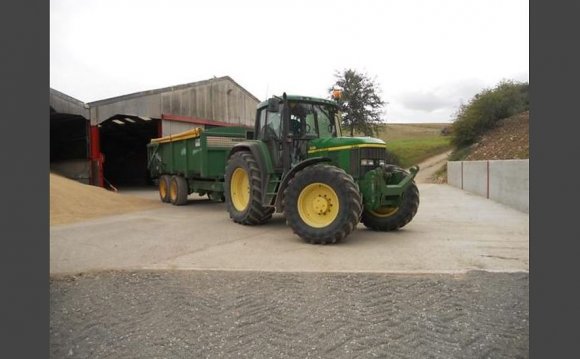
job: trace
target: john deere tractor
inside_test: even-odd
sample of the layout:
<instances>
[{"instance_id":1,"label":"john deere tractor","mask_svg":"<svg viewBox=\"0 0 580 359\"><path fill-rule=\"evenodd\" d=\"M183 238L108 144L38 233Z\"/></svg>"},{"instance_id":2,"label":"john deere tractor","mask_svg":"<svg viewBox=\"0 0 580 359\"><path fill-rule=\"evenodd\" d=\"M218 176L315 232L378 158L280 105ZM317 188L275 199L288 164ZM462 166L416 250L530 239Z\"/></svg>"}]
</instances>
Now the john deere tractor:
<instances>
[{"instance_id":1,"label":"john deere tractor","mask_svg":"<svg viewBox=\"0 0 580 359\"><path fill-rule=\"evenodd\" d=\"M385 141L368 137L343 137L340 126L340 116L336 101L317 98L285 95L281 97L273 97L258 105L255 127L254 139L237 143L230 151L225 172L224 194L229 214L234 221L246 225L258 225L267 222L275 212L284 213L287 223L297 235L306 241L315 244L335 243L347 237L356 227L359 221L372 230L387 231L397 230L410 222L416 214L419 203L419 192L413 180L419 169L416 165L408 171L388 163Z\"/></svg>"}]
</instances>

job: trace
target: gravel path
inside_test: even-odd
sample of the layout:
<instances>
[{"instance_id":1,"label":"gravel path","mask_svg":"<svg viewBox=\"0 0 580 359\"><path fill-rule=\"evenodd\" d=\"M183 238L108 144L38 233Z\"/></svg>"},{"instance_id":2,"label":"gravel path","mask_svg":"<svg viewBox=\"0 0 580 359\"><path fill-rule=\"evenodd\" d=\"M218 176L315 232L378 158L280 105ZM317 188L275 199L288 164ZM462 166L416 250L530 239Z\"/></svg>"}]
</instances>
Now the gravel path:
<instances>
[{"instance_id":1,"label":"gravel path","mask_svg":"<svg viewBox=\"0 0 580 359\"><path fill-rule=\"evenodd\" d=\"M447 151L447 152L431 157L419 164L420 170L415 178L415 183L432 183L434 182L432 178L436 172L444 166L448 160L448 156L450 155L452 151Z\"/></svg>"},{"instance_id":2,"label":"gravel path","mask_svg":"<svg viewBox=\"0 0 580 359\"><path fill-rule=\"evenodd\" d=\"M234 357L257 358L329 358L378 357L412 358L528 358L529 306L527 273L502 273L472 272L462 275L414 275L301 273L169 271L165 272L104 272L73 277L55 277L51 278L50 351L52 358L227 358Z\"/></svg>"}]
</instances>

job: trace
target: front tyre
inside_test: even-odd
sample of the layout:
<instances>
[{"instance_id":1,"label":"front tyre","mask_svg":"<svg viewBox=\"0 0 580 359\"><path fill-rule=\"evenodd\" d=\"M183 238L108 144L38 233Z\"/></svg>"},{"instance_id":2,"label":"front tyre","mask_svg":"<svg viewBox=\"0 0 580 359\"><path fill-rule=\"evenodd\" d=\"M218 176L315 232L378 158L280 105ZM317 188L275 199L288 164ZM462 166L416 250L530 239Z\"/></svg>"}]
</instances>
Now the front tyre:
<instances>
[{"instance_id":1,"label":"front tyre","mask_svg":"<svg viewBox=\"0 0 580 359\"><path fill-rule=\"evenodd\" d=\"M258 164L251 153L245 151L241 151L233 154L230 158L227 165L225 175L224 193L227 209L231 219L238 223L246 225L252 225L261 224L271 219L274 207L264 207L262 204L262 181Z\"/></svg>"},{"instance_id":2,"label":"front tyre","mask_svg":"<svg viewBox=\"0 0 580 359\"><path fill-rule=\"evenodd\" d=\"M382 207L375 210L364 210L361 221L367 228L378 231L393 231L403 227L411 221L417 212L419 204L419 193L416 185L413 181L403 194L400 205L397 207Z\"/></svg>"},{"instance_id":3,"label":"front tyre","mask_svg":"<svg viewBox=\"0 0 580 359\"><path fill-rule=\"evenodd\" d=\"M314 244L323 244L336 243L342 240L352 232L359 221L362 209L362 199L357 186L351 177L338 167L326 164L315 164L297 173L290 181L284 193L284 206L287 223L297 235L307 242Z\"/></svg>"}]
</instances>

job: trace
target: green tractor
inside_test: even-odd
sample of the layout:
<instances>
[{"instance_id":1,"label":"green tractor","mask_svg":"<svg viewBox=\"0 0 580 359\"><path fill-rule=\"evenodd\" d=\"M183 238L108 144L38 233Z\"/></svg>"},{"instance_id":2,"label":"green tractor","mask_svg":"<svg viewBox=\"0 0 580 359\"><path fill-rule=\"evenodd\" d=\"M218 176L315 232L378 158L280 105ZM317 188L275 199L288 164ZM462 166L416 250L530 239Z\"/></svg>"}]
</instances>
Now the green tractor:
<instances>
[{"instance_id":1,"label":"green tractor","mask_svg":"<svg viewBox=\"0 0 580 359\"><path fill-rule=\"evenodd\" d=\"M224 194L229 214L234 221L246 225L260 225L270 220L274 212L284 213L288 224L298 236L309 243L318 244L336 243L350 234L360 221L368 228L379 231L397 230L410 222L416 214L419 203L419 194L414 178L419 169L416 165L408 171L388 163L385 141L368 137L342 137L338 107L336 102L318 98L284 95L280 97L273 97L258 105L256 119L254 140L247 140L237 144L230 151L225 172Z\"/></svg>"}]
</instances>

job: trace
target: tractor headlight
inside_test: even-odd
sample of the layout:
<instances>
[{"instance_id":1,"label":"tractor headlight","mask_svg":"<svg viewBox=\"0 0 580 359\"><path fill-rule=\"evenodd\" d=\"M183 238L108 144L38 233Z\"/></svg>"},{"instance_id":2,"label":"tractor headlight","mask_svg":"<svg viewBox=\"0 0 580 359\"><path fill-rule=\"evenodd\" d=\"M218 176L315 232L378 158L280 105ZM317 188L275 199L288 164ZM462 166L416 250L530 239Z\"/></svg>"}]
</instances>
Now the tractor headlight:
<instances>
[{"instance_id":1,"label":"tractor headlight","mask_svg":"<svg viewBox=\"0 0 580 359\"><path fill-rule=\"evenodd\" d=\"M361 166L373 166L374 164L374 160L370 159L361 159Z\"/></svg>"},{"instance_id":2,"label":"tractor headlight","mask_svg":"<svg viewBox=\"0 0 580 359\"><path fill-rule=\"evenodd\" d=\"M386 163L384 159L380 159L382 160L379 160L379 164L380 166L384 166Z\"/></svg>"}]
</instances>

